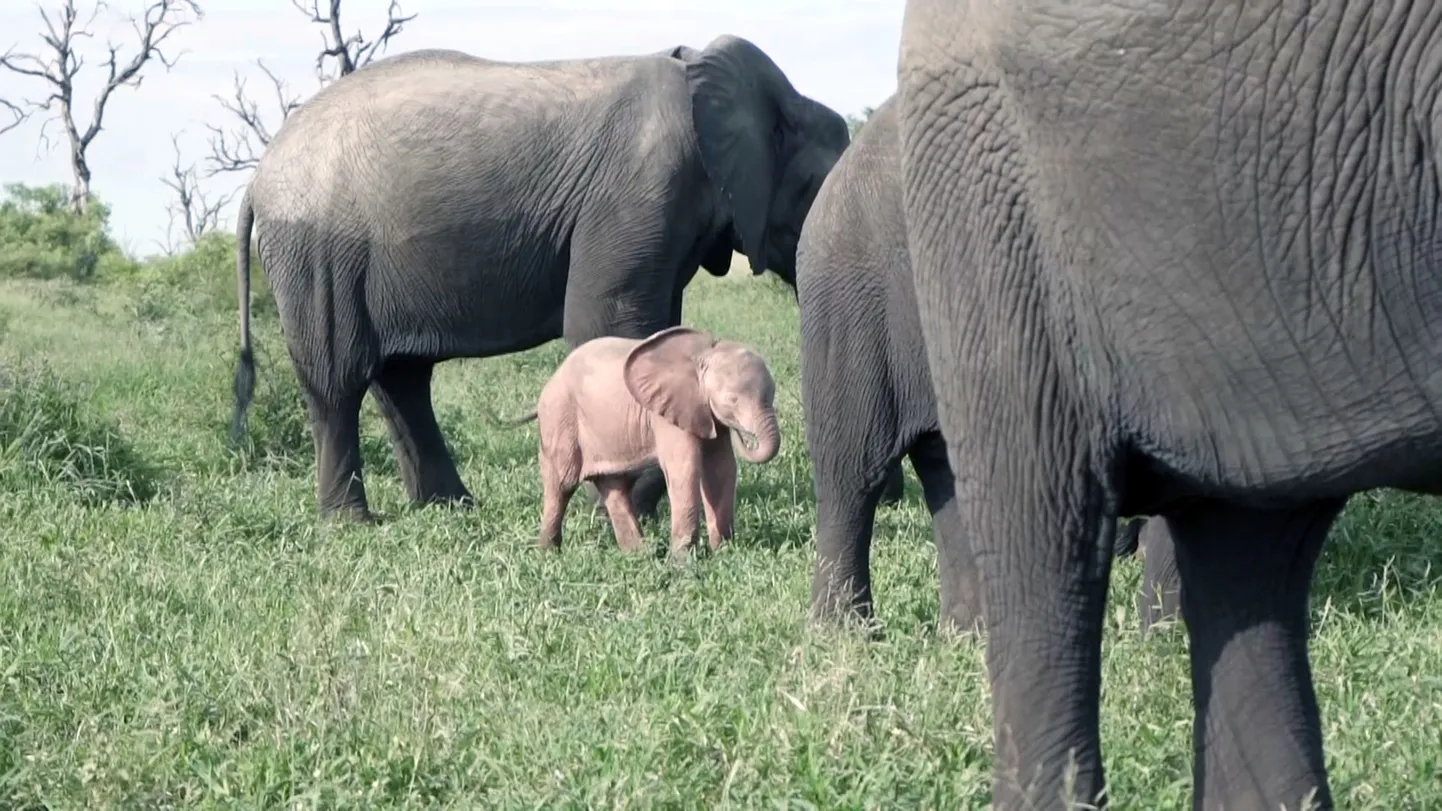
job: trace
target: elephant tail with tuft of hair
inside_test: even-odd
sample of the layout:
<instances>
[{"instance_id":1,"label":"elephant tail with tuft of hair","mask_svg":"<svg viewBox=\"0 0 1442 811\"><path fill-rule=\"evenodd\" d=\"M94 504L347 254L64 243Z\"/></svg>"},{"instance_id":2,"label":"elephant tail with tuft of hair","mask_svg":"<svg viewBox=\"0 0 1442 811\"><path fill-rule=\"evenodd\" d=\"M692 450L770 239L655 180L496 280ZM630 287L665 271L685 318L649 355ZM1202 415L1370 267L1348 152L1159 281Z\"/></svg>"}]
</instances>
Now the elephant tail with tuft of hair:
<instances>
[{"instance_id":1,"label":"elephant tail with tuft of hair","mask_svg":"<svg viewBox=\"0 0 1442 811\"><path fill-rule=\"evenodd\" d=\"M250 322L250 254L251 234L254 217L250 189L248 185L240 203L236 224L237 242L236 252L240 334L240 353L233 383L234 405L230 435L232 445L243 435L245 427L245 412L251 402L254 390L255 374Z\"/></svg>"}]
</instances>

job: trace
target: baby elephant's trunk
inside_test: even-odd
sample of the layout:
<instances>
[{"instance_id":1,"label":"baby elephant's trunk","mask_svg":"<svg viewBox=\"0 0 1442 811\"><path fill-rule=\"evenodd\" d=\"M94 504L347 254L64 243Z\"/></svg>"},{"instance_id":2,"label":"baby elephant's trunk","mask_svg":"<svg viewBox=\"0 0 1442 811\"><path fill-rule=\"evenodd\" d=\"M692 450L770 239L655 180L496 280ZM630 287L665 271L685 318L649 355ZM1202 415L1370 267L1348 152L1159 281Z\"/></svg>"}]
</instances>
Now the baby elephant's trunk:
<instances>
[{"instance_id":1,"label":"baby elephant's trunk","mask_svg":"<svg viewBox=\"0 0 1442 811\"><path fill-rule=\"evenodd\" d=\"M741 421L732 435L732 444L737 453L751 463L760 464L770 461L778 452L780 442L778 422L774 409L766 408L750 413L747 418ZM756 445L754 449L747 447L741 435L743 433L749 434L755 438Z\"/></svg>"}]
</instances>

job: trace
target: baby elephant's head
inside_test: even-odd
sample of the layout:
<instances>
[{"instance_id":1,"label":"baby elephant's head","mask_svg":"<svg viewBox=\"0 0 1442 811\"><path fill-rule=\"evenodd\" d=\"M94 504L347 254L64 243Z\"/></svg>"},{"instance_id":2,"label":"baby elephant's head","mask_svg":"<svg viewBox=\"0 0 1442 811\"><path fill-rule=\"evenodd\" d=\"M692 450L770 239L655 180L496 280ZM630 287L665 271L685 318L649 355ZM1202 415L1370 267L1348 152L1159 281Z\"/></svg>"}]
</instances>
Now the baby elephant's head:
<instances>
[{"instance_id":1,"label":"baby elephant's head","mask_svg":"<svg viewBox=\"0 0 1442 811\"><path fill-rule=\"evenodd\" d=\"M717 421L733 430L733 444L739 454L754 464L770 461L779 450L780 436L774 405L775 383L763 358L748 347L732 341L718 341L708 333L679 325L656 333L631 350L624 365L625 383L632 396L650 412L699 437L709 439L717 437ZM741 434L755 439L754 450L741 441Z\"/></svg>"}]
</instances>

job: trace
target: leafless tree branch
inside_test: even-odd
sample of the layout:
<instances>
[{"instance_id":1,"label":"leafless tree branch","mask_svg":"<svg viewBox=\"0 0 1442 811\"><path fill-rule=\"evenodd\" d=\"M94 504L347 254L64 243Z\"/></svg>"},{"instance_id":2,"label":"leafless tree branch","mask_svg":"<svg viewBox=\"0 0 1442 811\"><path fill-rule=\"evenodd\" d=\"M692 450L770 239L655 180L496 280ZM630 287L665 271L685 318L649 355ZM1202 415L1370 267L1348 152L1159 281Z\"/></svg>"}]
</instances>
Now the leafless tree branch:
<instances>
[{"instance_id":1,"label":"leafless tree branch","mask_svg":"<svg viewBox=\"0 0 1442 811\"><path fill-rule=\"evenodd\" d=\"M303 0L292 0L292 4L300 11L310 16L312 22L326 27L322 32L322 49L316 60L317 77L322 84L348 74L372 61L377 55L385 50L389 40L402 32L404 24L414 19L416 15L402 16L398 0L391 0L388 8L386 25L380 35L373 41L367 41L360 29L349 37L344 36L341 18L342 0L327 0L328 12L321 12L322 0L311 0L308 9ZM333 73L326 69L326 59L335 59L336 69Z\"/></svg>"},{"instance_id":2,"label":"leafless tree branch","mask_svg":"<svg viewBox=\"0 0 1442 811\"><path fill-rule=\"evenodd\" d=\"M166 242L161 246L167 254L173 254L184 247L193 246L202 235L218 228L220 224L221 212L233 199L235 192L231 192L212 200L201 190L195 166L183 166L179 135L175 134L171 138L175 156L170 175L160 177L161 182L173 191L174 199L166 205L169 218L166 234Z\"/></svg>"},{"instance_id":3,"label":"leafless tree branch","mask_svg":"<svg viewBox=\"0 0 1442 811\"><path fill-rule=\"evenodd\" d=\"M256 61L271 83L275 113L262 115L261 105L248 95L245 80L236 74L232 93L229 97L213 96L237 124L228 129L207 124L211 136L211 153L207 161L207 177L224 172L240 172L253 169L274 134L301 102L301 97L292 94L281 79L261 62ZM377 38L369 41L359 30L349 37L344 36L341 18L342 0L291 0L292 4L315 24L322 26L322 48L316 60L317 82L322 86L369 63L385 50L390 40L401 33L405 23L415 19L416 14L402 15L399 0L391 0L385 26ZM267 123L267 118L279 118L274 127ZM334 62L334 69L329 69L328 60Z\"/></svg>"},{"instance_id":4,"label":"leafless tree branch","mask_svg":"<svg viewBox=\"0 0 1442 811\"><path fill-rule=\"evenodd\" d=\"M5 99L0 99L0 105L12 119L9 123L0 126L0 135L20 126L28 120L30 111L24 107L13 103Z\"/></svg>"},{"instance_id":5,"label":"leafless tree branch","mask_svg":"<svg viewBox=\"0 0 1442 811\"><path fill-rule=\"evenodd\" d=\"M214 125L206 125L211 134L211 154L207 160L208 164L207 177L218 173L243 171L253 168L259 160L259 155L269 143L274 131L267 125L258 105L246 92L246 81L236 72L231 97L213 96L223 109L240 122L239 126L228 131ZM284 82L258 59L257 63L271 83L275 104L282 124L293 110L300 106L300 98L290 94Z\"/></svg>"},{"instance_id":6,"label":"leafless tree branch","mask_svg":"<svg viewBox=\"0 0 1442 811\"><path fill-rule=\"evenodd\" d=\"M90 29L106 0L97 0L87 19L81 22L76 0L62 0L58 12L53 13L42 6L39 11L44 27L41 38L46 47L39 53L17 53L10 50L0 57L0 66L15 74L44 82L47 90L44 99L25 101L26 114L42 111L51 113L41 131L42 142L49 146L47 124L56 120L64 127L70 146L70 156L75 183L72 193L72 206L78 212L85 212L89 195L91 174L86 151L102 130L104 116L112 95L120 87L139 87L143 78L142 70L153 58L169 70L182 53L169 58L162 47L173 33L191 22L185 18L187 10L198 20L204 15L195 0L156 0L146 8L142 16L131 20L139 44L131 59L121 61L119 46L107 42L107 59L103 65L106 75L104 84L93 100L89 123L82 128L75 115L74 80L84 66L84 58L74 49L78 39L92 37Z\"/></svg>"}]
</instances>

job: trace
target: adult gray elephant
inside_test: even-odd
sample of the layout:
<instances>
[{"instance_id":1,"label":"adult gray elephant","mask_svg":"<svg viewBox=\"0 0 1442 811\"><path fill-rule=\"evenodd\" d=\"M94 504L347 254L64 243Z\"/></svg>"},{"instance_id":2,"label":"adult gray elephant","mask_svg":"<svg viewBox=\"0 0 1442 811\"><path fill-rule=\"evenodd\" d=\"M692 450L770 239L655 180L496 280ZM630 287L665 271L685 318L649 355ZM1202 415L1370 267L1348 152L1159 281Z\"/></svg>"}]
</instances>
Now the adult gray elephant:
<instances>
[{"instance_id":1,"label":"adult gray elephant","mask_svg":"<svg viewBox=\"0 0 1442 811\"><path fill-rule=\"evenodd\" d=\"M1098 730L1101 638L1116 515L1162 514L1175 547L1194 689L1194 807L1239 809L1333 807L1307 647L1311 574L1328 529L1351 493L1386 486L1431 493L1442 491L1442 376L1436 374L1442 301L1438 102L1442 87L1442 6L1282 0L1101 4L908 0L898 70L905 211L922 330L957 489L959 519L980 568L994 714L994 806L1057 805L1065 785L1090 802L1104 785Z\"/></svg>"},{"instance_id":2,"label":"adult gray elephant","mask_svg":"<svg viewBox=\"0 0 1442 811\"><path fill-rule=\"evenodd\" d=\"M812 197L850 139L842 116L798 92L767 54L745 39L721 35L700 51L683 46L647 55L525 63L497 62L447 50L422 50L382 59L327 86L291 115L265 151L243 199L237 226L242 345L236 384L235 431L240 432L254 377L249 326L249 251L252 226L307 403L316 451L320 513L372 521L362 480L358 422L361 400L369 388L386 417L408 497L414 502L471 501L437 425L430 397L431 369L441 360L518 352L561 337L572 347L602 335L642 338L681 321L682 291L700 267L722 276L735 250L745 253L755 274L769 269L792 282L797 238ZM636 506L650 513L660 493L660 477L652 472L649 503Z\"/></svg>"},{"instance_id":3,"label":"adult gray elephant","mask_svg":"<svg viewBox=\"0 0 1442 811\"><path fill-rule=\"evenodd\" d=\"M924 351L903 216L896 101L894 94L875 109L822 185L806 219L798 247L796 280L801 322L801 380L808 454L812 461L817 508L816 553L812 592L813 617L871 619L873 615L870 556L876 509L899 474L901 460L909 457L932 517L941 584L940 607L943 623L959 630L972 629L981 618L974 563L958 521L952 480ZM1140 521L1119 530L1113 551L1120 556L1136 551Z\"/></svg>"}]
</instances>

